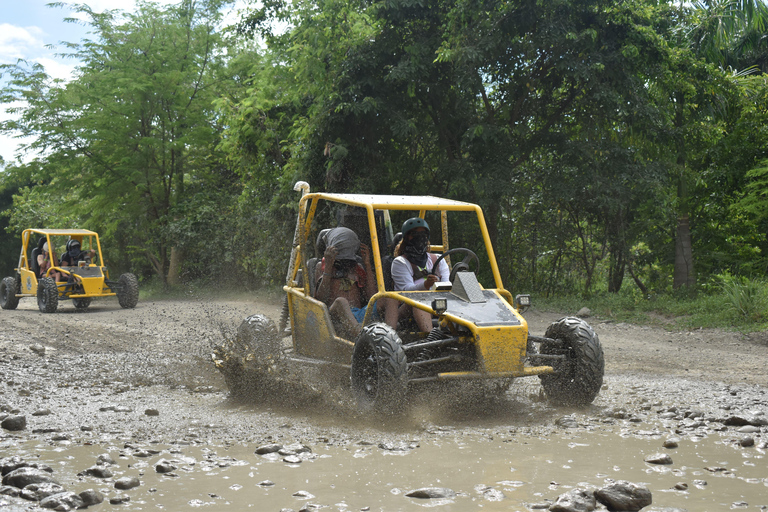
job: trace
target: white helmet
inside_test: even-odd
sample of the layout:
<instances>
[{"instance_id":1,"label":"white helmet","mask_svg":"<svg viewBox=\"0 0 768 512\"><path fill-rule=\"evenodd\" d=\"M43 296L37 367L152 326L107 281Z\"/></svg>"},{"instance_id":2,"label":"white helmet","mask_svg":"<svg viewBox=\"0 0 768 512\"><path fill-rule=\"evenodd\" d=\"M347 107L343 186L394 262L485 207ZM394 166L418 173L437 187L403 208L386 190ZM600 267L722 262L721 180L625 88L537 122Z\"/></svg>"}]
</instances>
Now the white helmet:
<instances>
[{"instance_id":1,"label":"white helmet","mask_svg":"<svg viewBox=\"0 0 768 512\"><path fill-rule=\"evenodd\" d=\"M48 252L48 246L47 242L43 244L42 251L47 252Z\"/></svg>"}]
</instances>

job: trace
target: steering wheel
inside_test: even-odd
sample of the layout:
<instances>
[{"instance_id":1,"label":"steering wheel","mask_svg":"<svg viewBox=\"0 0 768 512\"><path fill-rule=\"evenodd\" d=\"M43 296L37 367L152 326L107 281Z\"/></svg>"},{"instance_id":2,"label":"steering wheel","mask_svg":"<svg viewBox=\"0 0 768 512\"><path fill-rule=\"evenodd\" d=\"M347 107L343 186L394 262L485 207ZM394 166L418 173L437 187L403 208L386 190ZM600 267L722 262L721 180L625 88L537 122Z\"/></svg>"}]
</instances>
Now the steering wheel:
<instances>
[{"instance_id":1,"label":"steering wheel","mask_svg":"<svg viewBox=\"0 0 768 512\"><path fill-rule=\"evenodd\" d=\"M451 283L453 283L458 272L463 271L470 271L470 263L474 260L476 269L472 272L477 272L480 266L479 259L474 252L466 248L454 248L443 253L438 257L433 266L433 271L437 272L439 263L446 257L453 254L461 253L465 255L463 260L455 264L454 265L451 271L449 279Z\"/></svg>"}]
</instances>

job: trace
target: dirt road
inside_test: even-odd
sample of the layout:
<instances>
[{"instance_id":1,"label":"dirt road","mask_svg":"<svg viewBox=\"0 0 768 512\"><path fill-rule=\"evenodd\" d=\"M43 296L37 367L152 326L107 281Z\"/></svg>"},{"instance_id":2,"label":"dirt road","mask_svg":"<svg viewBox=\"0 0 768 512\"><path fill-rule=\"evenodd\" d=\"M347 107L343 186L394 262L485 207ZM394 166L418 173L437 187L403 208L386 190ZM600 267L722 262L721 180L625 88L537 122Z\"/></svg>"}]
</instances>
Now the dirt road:
<instances>
[{"instance_id":1,"label":"dirt road","mask_svg":"<svg viewBox=\"0 0 768 512\"><path fill-rule=\"evenodd\" d=\"M0 431L0 457L29 451L30 443L47 443L74 457L77 470L89 465L77 447L126 443L170 445L179 440L221 446L253 446L275 441L325 440L326 446L379 445L389 442L408 447L410 442L430 447L450 431L473 444L511 431L535 441L556 428L558 419L571 414L585 436L593 425L614 425L629 419L662 433L680 431L689 411L703 411L709 422L702 427L708 433L716 432L724 414L766 414L768 379L768 338L763 334L746 335L712 330L672 332L656 327L642 327L587 318L600 337L606 356L606 385L593 406L581 411L556 409L538 401L537 381L513 385L505 402L490 408L428 410L399 425L382 425L357 416L340 395L321 395L314 389L291 396L265 397L261 403L245 404L229 401L223 380L210 363L211 346L224 336L230 336L245 316L259 312L278 319L279 303L261 298L205 299L191 297L187 300L140 301L136 310L122 310L115 300L95 301L86 312L78 312L67 302L54 314L40 314L34 301L22 301L16 311L0 311L0 414L26 416L27 427L20 431ZM532 310L525 315L532 333L542 335L548 324L563 315ZM666 409L681 412L677 427L659 424ZM548 499L557 491L545 488L533 490L527 500ZM584 475L572 476L572 485L588 480ZM755 434L758 444L766 433L764 425ZM565 478L557 470L546 479ZM144 503L163 503L144 497Z\"/></svg>"}]
</instances>

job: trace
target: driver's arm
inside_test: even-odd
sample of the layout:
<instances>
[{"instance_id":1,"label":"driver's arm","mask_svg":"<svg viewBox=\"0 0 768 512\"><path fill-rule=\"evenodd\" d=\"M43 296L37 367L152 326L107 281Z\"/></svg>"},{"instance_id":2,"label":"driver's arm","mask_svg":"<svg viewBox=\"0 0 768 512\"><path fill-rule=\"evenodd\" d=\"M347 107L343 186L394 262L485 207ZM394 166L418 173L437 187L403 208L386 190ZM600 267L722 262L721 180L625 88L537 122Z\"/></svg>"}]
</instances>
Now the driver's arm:
<instances>
[{"instance_id":1,"label":"driver's arm","mask_svg":"<svg viewBox=\"0 0 768 512\"><path fill-rule=\"evenodd\" d=\"M450 275L450 270L445 258L439 263L436 274L441 282L445 282L449 281Z\"/></svg>"}]
</instances>

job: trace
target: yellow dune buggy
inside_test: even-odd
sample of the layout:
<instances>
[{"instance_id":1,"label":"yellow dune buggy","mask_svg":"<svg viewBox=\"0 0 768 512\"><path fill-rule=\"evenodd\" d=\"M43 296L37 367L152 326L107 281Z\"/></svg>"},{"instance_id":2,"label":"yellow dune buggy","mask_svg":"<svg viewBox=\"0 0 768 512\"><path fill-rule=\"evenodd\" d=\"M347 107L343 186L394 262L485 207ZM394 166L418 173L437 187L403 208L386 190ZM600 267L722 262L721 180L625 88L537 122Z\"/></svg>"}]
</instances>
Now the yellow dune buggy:
<instances>
[{"instance_id":1,"label":"yellow dune buggy","mask_svg":"<svg viewBox=\"0 0 768 512\"><path fill-rule=\"evenodd\" d=\"M8 310L16 309L22 297L36 297L40 311L44 313L56 312L60 299L71 299L76 309L83 310L89 307L93 298L117 296L121 308L134 308L139 298L138 281L134 274L124 273L116 281L110 280L108 269L104 265L98 233L82 229L27 229L22 232L22 246L17 268L14 276L6 277L0 282L0 308ZM42 273L38 261L45 252L49 256L44 264L47 268ZM69 265L61 265L67 253L75 255L66 261ZM57 255L57 249L63 252Z\"/></svg>"},{"instance_id":2,"label":"yellow dune buggy","mask_svg":"<svg viewBox=\"0 0 768 512\"><path fill-rule=\"evenodd\" d=\"M283 315L279 326L264 315L250 315L240 326L236 336L214 348L213 361L222 372L233 394L255 393L282 376L293 374L297 363L322 368L324 375L336 370L346 374L359 410L389 414L401 411L410 393L425 385L458 382L476 382L503 393L517 377L538 376L548 398L557 403L581 405L592 403L601 388L604 370L604 355L598 336L588 324L579 318L567 317L551 324L543 337L531 335L521 312L531 304L529 295L512 296L503 285L481 207L473 204L427 196L309 193L307 183L298 182L295 190L302 190L293 249L288 264ZM322 230L340 226L351 228L370 249L378 292L370 298L369 306L385 296L433 315L433 330L421 333L407 318L394 329L375 317L374 308L368 306L360 334L354 339L345 339L335 325L325 303L315 299L315 268L324 251ZM417 215L432 226L430 251L449 262L450 281L428 291L394 291L390 274L395 236L392 228ZM483 274L491 283L482 285L477 277ZM458 240L460 245L451 247L452 240ZM290 335L290 346L282 340Z\"/></svg>"}]
</instances>

